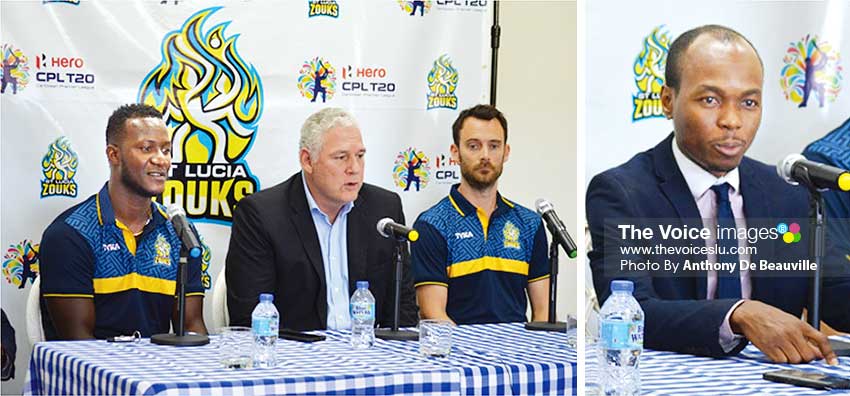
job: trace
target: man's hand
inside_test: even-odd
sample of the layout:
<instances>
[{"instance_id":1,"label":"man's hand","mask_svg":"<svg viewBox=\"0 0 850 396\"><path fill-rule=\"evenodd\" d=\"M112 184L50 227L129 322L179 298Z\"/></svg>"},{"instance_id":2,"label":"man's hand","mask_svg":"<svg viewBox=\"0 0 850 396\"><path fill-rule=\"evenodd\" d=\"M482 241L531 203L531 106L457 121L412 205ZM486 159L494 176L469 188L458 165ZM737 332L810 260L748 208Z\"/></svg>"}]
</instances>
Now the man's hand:
<instances>
[{"instance_id":1,"label":"man's hand","mask_svg":"<svg viewBox=\"0 0 850 396\"><path fill-rule=\"evenodd\" d=\"M825 359L829 365L838 365L837 357L831 348L827 337L803 321L779 309L755 300L748 300L738 306L733 312L730 318L730 325L734 333L743 335L764 353L773 361L779 363L805 363L818 359Z\"/></svg>"}]
</instances>

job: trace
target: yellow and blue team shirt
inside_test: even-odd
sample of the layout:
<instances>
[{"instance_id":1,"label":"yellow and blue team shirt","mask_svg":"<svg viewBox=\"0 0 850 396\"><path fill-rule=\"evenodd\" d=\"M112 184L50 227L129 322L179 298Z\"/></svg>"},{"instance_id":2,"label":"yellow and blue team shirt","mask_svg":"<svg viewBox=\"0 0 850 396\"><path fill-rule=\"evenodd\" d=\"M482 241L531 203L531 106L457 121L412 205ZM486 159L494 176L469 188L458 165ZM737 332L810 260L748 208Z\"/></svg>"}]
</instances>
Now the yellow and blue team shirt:
<instances>
[{"instance_id":1,"label":"yellow and blue team shirt","mask_svg":"<svg viewBox=\"0 0 850 396\"><path fill-rule=\"evenodd\" d=\"M41 294L43 298L61 298L66 297L93 298L95 306L95 337L100 339L140 331L143 337L168 332L174 304L181 242L166 214L163 206L151 201L151 218L139 235L135 235L115 217L106 184L98 193L62 213L43 233L40 251ZM200 259L189 259L187 295L204 295L204 289L200 279ZM47 313L44 309L42 315L47 340L56 339L57 335Z\"/></svg>"},{"instance_id":2,"label":"yellow and blue team shirt","mask_svg":"<svg viewBox=\"0 0 850 396\"><path fill-rule=\"evenodd\" d=\"M540 216L533 211L512 202L497 194L497 207L489 218L458 192L458 185L453 185L448 196L421 214L413 226L420 234L419 240L410 246L415 287L432 284L448 287L447 315L459 324L513 322L526 322L527 284L548 278L547 240Z\"/></svg>"}]
</instances>

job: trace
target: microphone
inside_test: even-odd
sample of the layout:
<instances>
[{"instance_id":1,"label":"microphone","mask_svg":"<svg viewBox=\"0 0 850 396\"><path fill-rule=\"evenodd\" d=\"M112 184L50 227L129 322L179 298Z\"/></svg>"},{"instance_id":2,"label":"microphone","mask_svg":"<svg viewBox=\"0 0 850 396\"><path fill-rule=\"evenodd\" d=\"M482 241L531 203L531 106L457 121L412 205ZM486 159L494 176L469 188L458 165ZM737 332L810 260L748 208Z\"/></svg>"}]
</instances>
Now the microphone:
<instances>
[{"instance_id":1,"label":"microphone","mask_svg":"<svg viewBox=\"0 0 850 396\"><path fill-rule=\"evenodd\" d=\"M831 190L850 191L850 173L846 170L820 163L808 160L803 156L799 154L790 154L777 164L777 173L790 184L795 185L802 183L807 186L822 190Z\"/></svg>"},{"instance_id":2,"label":"microphone","mask_svg":"<svg viewBox=\"0 0 850 396\"><path fill-rule=\"evenodd\" d=\"M191 258L195 258L200 257L202 249L198 237L190 225L186 217L186 214L182 207L176 204L172 204L166 207L167 214L170 219L175 230L181 239L183 246L186 250Z\"/></svg>"},{"instance_id":3,"label":"microphone","mask_svg":"<svg viewBox=\"0 0 850 396\"><path fill-rule=\"evenodd\" d=\"M418 240L419 234L415 229L407 227L405 225L397 223L391 218L387 217L378 221L377 228L379 234L386 238L393 238L399 240L408 240L412 242Z\"/></svg>"},{"instance_id":4,"label":"microphone","mask_svg":"<svg viewBox=\"0 0 850 396\"><path fill-rule=\"evenodd\" d=\"M535 203L538 214L540 214L545 222L549 231L552 235L554 240L562 246L570 258L575 258L577 255L577 249L575 243L569 235L564 225L555 212L552 204L544 199L540 198Z\"/></svg>"}]
</instances>

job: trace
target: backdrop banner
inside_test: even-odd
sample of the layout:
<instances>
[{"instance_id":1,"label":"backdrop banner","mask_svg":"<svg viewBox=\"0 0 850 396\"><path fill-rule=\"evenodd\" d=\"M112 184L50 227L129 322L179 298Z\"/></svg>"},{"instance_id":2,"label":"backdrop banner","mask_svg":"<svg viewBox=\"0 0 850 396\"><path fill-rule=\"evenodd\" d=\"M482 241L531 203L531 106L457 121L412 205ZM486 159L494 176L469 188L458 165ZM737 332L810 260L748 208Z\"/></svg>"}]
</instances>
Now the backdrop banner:
<instances>
[{"instance_id":1,"label":"backdrop banner","mask_svg":"<svg viewBox=\"0 0 850 396\"><path fill-rule=\"evenodd\" d=\"M2 304L18 334L17 378L3 385L3 393L20 390L31 350L26 337L25 302L32 283L38 275L38 250L42 232L59 213L97 192L110 176L105 154L105 128L108 117L119 105L138 101L151 104L163 112L172 137L173 159L169 182L157 202L180 204L202 233L204 245L203 283L210 290L224 264L234 207L243 197L281 182L300 169L297 155L300 127L307 116L324 107L343 107L358 118L367 150L365 181L401 194L408 224L447 193L450 185L459 182L460 168L450 157L451 125L460 110L489 100L491 2L485 0L385 1L232 1L142 0L128 1L46 0L42 1L2 1L2 11L2 227L3 261ZM211 324L212 289L207 292L204 318Z\"/></svg>"}]
</instances>

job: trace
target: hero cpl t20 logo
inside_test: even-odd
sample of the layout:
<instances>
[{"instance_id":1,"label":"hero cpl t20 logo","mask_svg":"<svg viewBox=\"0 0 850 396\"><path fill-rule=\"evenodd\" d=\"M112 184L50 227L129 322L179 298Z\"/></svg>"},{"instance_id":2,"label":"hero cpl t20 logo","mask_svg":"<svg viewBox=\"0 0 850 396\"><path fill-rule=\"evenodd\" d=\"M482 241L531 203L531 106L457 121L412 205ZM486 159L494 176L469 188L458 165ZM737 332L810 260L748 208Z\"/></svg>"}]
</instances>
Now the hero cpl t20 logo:
<instances>
[{"instance_id":1,"label":"hero cpl t20 logo","mask_svg":"<svg viewBox=\"0 0 850 396\"><path fill-rule=\"evenodd\" d=\"M162 43L162 61L145 78L141 85L138 100L155 107L162 112L171 134L173 157L170 176L163 193L155 199L164 204L176 203L184 208L189 217L200 220L228 224L232 221L232 210L237 202L260 188L259 181L251 172L244 158L253 143L263 108L263 89L259 74L253 66L245 62L236 50L236 35L228 36L224 31L230 22L224 22L204 30L204 23L222 7L214 7L199 11L187 19L181 28L167 34Z\"/></svg>"},{"instance_id":2,"label":"hero cpl t20 logo","mask_svg":"<svg viewBox=\"0 0 850 396\"><path fill-rule=\"evenodd\" d=\"M395 160L393 170L393 176L394 184L398 187L408 191L415 185L416 192L427 186L430 180L431 171L429 158L420 150L416 150L414 147L410 147L398 153Z\"/></svg>"},{"instance_id":3,"label":"hero cpl t20 logo","mask_svg":"<svg viewBox=\"0 0 850 396\"><path fill-rule=\"evenodd\" d=\"M839 53L826 40L821 40L816 36L807 35L800 41L791 43L783 59L784 65L781 71L780 84L787 100L797 104L800 108L807 107L810 97L814 94L818 101L819 107L824 107L826 101L835 102L841 88L842 72Z\"/></svg>"},{"instance_id":4,"label":"hero cpl t20 logo","mask_svg":"<svg viewBox=\"0 0 850 396\"><path fill-rule=\"evenodd\" d=\"M332 64L327 60L321 57L316 57L311 60L305 61L302 65L299 75L297 86L302 96L308 99L315 103L320 94L323 103L333 98L336 91L336 70Z\"/></svg>"},{"instance_id":5,"label":"hero cpl t20 logo","mask_svg":"<svg viewBox=\"0 0 850 396\"><path fill-rule=\"evenodd\" d=\"M2 266L2 270L7 282L16 286L22 290L26 285L28 279L31 285L39 274L39 244L35 244L26 239L17 244L10 245L5 254Z\"/></svg>"},{"instance_id":6,"label":"hero cpl t20 logo","mask_svg":"<svg viewBox=\"0 0 850 396\"><path fill-rule=\"evenodd\" d=\"M23 90L27 85L29 81L29 68L27 58L20 49L14 47L10 44L2 44L2 59L0 59L2 63L2 74L0 77L2 80L2 88L0 88L0 93L5 93L10 86L13 94L17 94L18 90Z\"/></svg>"},{"instance_id":7,"label":"hero cpl t20 logo","mask_svg":"<svg viewBox=\"0 0 850 396\"><path fill-rule=\"evenodd\" d=\"M667 32L662 30L665 26L661 25L653 29L650 35L645 37L642 50L636 58L633 67L635 82L638 89L637 93L632 96L633 107L632 122L664 116L661 103L661 90L665 83L664 76L667 56L671 40Z\"/></svg>"},{"instance_id":8,"label":"hero cpl t20 logo","mask_svg":"<svg viewBox=\"0 0 850 396\"><path fill-rule=\"evenodd\" d=\"M335 18L339 18L339 4L334 0L308 0L308 17L325 16Z\"/></svg>"},{"instance_id":9,"label":"hero cpl t20 logo","mask_svg":"<svg viewBox=\"0 0 850 396\"><path fill-rule=\"evenodd\" d=\"M442 108L457 109L458 102L455 93L459 79L459 75L456 69L452 65L451 59L446 54L442 54L438 59L434 61L433 66L427 77L429 92L427 95L427 110L438 108Z\"/></svg>"},{"instance_id":10,"label":"hero cpl t20 logo","mask_svg":"<svg viewBox=\"0 0 850 396\"><path fill-rule=\"evenodd\" d=\"M42 159L41 165L44 178L41 182L41 198L53 196L58 196L77 197L77 184L73 177L77 174L78 157L71 147L69 139L63 136L58 138L48 146L48 150Z\"/></svg>"}]
</instances>

